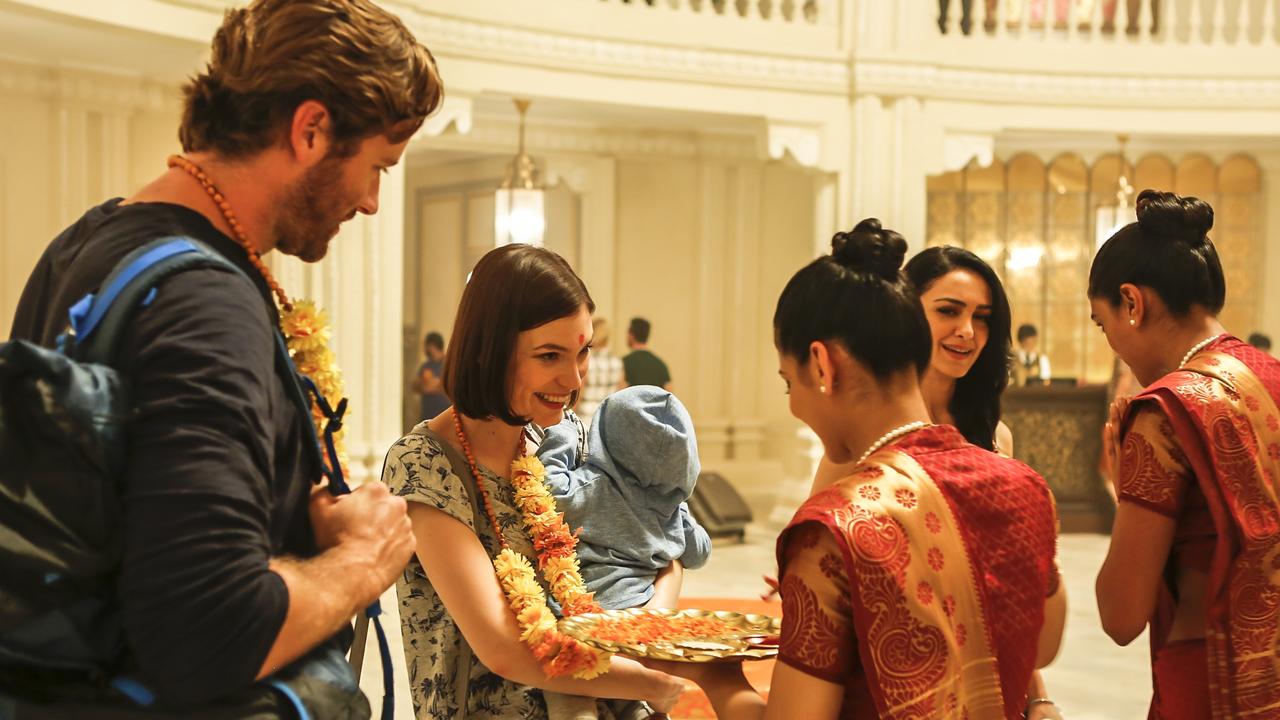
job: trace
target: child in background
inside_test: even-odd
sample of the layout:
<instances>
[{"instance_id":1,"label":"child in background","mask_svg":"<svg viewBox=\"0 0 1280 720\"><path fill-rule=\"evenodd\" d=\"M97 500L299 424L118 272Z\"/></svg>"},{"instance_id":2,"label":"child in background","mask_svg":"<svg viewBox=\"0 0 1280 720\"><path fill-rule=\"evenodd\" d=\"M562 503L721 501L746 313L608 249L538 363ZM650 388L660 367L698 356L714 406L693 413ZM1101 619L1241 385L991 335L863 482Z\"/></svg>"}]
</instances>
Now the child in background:
<instances>
[{"instance_id":1,"label":"child in background","mask_svg":"<svg viewBox=\"0 0 1280 720\"><path fill-rule=\"evenodd\" d=\"M680 592L680 574L663 572L676 561L689 570L703 566L710 556L710 537L692 516L686 503L693 491L700 469L691 417L674 394L653 386L634 386L607 397L598 407L584 446L580 424L571 418L547 430L538 454L546 468L546 482L569 528L581 528L577 552L585 585L604 609L624 609L643 605L656 608L674 608ZM596 717L595 700L547 692L546 697L550 720L576 720ZM620 701L609 704L614 716L624 720L649 717L650 710L641 702Z\"/></svg>"}]
</instances>

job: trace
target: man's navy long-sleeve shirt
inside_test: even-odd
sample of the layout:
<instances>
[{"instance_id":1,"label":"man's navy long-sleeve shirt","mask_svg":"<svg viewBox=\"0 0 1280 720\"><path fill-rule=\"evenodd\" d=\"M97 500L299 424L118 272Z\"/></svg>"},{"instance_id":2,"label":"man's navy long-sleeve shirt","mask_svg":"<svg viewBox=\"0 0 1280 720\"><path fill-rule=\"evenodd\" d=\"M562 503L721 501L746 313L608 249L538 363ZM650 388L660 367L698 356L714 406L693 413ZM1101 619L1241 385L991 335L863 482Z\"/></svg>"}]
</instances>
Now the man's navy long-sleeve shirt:
<instances>
[{"instance_id":1,"label":"man's navy long-sleeve shirt","mask_svg":"<svg viewBox=\"0 0 1280 720\"><path fill-rule=\"evenodd\" d=\"M309 490L320 470L305 444L311 442L276 365L277 316L267 285L238 245L191 209L164 203L122 205L115 199L90 210L49 245L29 279L15 314L12 337L51 346L66 324L68 308L88 292L95 291L114 265L131 250L163 236L188 236L204 242L239 266L252 281L215 269L189 270L162 282L152 303L139 311L123 339L117 369L129 383L135 414L129 428L127 467L121 482L123 558L116 597L128 647L128 663L166 706L202 703L252 684L284 621L290 599L284 581L267 566L278 555L310 556L316 551L308 513Z\"/></svg>"}]
</instances>

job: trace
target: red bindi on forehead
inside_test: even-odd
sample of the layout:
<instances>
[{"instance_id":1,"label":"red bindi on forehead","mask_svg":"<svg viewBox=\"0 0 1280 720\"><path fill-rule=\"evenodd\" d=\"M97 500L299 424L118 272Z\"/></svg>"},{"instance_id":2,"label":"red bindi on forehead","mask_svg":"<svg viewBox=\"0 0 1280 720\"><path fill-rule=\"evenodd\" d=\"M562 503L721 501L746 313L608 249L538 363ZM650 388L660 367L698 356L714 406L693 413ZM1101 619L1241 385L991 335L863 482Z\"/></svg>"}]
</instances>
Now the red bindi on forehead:
<instances>
[{"instance_id":1,"label":"red bindi on forehead","mask_svg":"<svg viewBox=\"0 0 1280 720\"><path fill-rule=\"evenodd\" d=\"M578 342L579 344L583 344L585 340L585 335L581 333L578 337Z\"/></svg>"}]
</instances>

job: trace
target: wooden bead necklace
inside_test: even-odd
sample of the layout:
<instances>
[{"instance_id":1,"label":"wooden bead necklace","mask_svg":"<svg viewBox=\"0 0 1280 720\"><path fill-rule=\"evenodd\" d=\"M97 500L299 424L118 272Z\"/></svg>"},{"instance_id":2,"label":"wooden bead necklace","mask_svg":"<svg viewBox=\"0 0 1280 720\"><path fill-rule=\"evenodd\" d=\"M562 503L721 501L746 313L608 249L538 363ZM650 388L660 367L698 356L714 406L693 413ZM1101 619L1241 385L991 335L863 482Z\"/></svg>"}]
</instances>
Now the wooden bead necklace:
<instances>
[{"instance_id":1,"label":"wooden bead necklace","mask_svg":"<svg viewBox=\"0 0 1280 720\"><path fill-rule=\"evenodd\" d=\"M453 413L456 436L467 460L484 508L502 549L508 549L508 545L496 519L496 514L493 509L490 497L483 485L480 470L462 423L461 414L454 409ZM519 437L517 448L517 459L527 456L523 430Z\"/></svg>"},{"instance_id":2,"label":"wooden bead necklace","mask_svg":"<svg viewBox=\"0 0 1280 720\"><path fill-rule=\"evenodd\" d=\"M276 297L281 308L287 312L294 308L285 292L275 279L257 251L250 243L233 210L223 194L214 184L209 176L195 163L182 155L170 155L167 162L168 167L181 169L196 180L207 193L232 231L232 237L246 252L251 263L261 274Z\"/></svg>"}]
</instances>

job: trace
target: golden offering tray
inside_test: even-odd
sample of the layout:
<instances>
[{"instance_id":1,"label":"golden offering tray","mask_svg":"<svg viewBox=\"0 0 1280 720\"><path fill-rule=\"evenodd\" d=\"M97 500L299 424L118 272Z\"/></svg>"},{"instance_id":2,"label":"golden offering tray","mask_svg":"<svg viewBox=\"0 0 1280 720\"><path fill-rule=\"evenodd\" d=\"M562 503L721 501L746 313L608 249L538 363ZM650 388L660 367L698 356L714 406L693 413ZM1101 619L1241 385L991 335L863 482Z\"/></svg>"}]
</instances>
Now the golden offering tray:
<instances>
[{"instance_id":1,"label":"golden offering tray","mask_svg":"<svg viewBox=\"0 0 1280 720\"><path fill-rule=\"evenodd\" d=\"M777 656L781 622L780 618L760 614L692 609L655 609L634 608L584 614L562 619L559 624L560 632L596 648L636 658L690 662L704 662L769 659ZM726 631L715 636L688 637L647 642L621 642L597 637L592 633L605 622L644 616L671 619L717 619L730 627Z\"/></svg>"}]
</instances>

